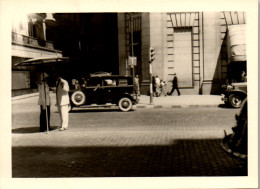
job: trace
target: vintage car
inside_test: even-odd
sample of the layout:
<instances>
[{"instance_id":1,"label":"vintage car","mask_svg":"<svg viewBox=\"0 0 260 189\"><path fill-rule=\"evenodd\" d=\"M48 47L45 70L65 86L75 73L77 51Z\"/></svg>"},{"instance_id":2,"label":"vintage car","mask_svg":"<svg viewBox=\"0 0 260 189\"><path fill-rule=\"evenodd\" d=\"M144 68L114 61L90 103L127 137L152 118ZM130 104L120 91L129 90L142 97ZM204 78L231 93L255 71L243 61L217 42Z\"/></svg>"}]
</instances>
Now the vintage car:
<instances>
[{"instance_id":1,"label":"vintage car","mask_svg":"<svg viewBox=\"0 0 260 189\"><path fill-rule=\"evenodd\" d=\"M69 94L72 108L75 107L82 107L86 108L97 107L118 106L121 111L127 111L131 110L133 105L137 103L137 101L133 92L134 87L133 85L133 81L132 77L128 76L117 75L103 74L91 74L89 78L73 79L70 83L70 90Z\"/></svg>"},{"instance_id":2,"label":"vintage car","mask_svg":"<svg viewBox=\"0 0 260 189\"><path fill-rule=\"evenodd\" d=\"M243 101L247 96L247 82L242 82L238 83L233 83L230 85L225 86L224 94L222 94L222 99L225 103L227 105L234 108L240 108Z\"/></svg>"}]
</instances>

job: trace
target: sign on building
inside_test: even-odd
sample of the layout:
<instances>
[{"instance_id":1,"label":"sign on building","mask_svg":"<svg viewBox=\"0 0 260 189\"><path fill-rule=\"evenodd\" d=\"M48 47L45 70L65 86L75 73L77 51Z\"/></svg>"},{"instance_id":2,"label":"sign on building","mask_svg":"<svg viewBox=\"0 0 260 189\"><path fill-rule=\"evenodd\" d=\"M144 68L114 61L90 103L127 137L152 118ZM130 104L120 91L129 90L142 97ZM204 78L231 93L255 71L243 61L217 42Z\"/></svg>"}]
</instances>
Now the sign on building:
<instances>
[{"instance_id":1,"label":"sign on building","mask_svg":"<svg viewBox=\"0 0 260 189\"><path fill-rule=\"evenodd\" d=\"M128 65L132 67L137 65L137 57L131 56L129 56L128 59Z\"/></svg>"}]
</instances>

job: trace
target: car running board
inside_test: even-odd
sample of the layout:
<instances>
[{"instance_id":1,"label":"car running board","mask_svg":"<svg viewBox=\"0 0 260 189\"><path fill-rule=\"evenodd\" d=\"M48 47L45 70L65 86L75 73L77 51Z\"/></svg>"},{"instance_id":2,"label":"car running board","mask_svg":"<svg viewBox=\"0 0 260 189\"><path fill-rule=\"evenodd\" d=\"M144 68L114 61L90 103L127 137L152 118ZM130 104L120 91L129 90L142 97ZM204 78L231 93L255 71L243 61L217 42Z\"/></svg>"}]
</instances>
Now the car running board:
<instances>
[{"instance_id":1,"label":"car running board","mask_svg":"<svg viewBox=\"0 0 260 189\"><path fill-rule=\"evenodd\" d=\"M89 108L104 107L109 107L116 106L116 104L106 103L108 104L103 104L99 105L95 104L88 105L84 105L73 107L73 109L76 108L74 109L79 108Z\"/></svg>"}]
</instances>

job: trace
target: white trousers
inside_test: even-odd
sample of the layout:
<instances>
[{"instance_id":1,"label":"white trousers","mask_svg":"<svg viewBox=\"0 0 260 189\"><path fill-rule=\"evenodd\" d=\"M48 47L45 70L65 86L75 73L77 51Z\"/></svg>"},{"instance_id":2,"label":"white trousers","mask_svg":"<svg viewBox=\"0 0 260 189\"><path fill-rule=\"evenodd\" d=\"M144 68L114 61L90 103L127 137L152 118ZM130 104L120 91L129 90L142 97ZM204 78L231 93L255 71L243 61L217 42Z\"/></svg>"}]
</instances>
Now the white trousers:
<instances>
[{"instance_id":1,"label":"white trousers","mask_svg":"<svg viewBox=\"0 0 260 189\"><path fill-rule=\"evenodd\" d=\"M61 127L67 129L68 127L69 115L68 111L69 113L69 105L64 105L62 106L57 106L58 110L61 120Z\"/></svg>"}]
</instances>

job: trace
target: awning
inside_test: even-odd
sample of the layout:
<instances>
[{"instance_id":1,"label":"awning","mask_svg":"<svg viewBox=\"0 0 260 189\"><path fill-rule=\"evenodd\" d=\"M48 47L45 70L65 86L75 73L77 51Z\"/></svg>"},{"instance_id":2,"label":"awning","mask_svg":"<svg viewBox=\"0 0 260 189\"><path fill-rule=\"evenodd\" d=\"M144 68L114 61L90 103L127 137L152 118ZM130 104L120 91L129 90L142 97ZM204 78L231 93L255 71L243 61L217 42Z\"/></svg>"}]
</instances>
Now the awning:
<instances>
[{"instance_id":1,"label":"awning","mask_svg":"<svg viewBox=\"0 0 260 189\"><path fill-rule=\"evenodd\" d=\"M14 71L36 71L49 73L53 72L57 72L61 71L61 68L65 68L66 64L67 63L68 63L70 59L67 57L40 57L38 58L34 58L15 64L12 69Z\"/></svg>"},{"instance_id":2,"label":"awning","mask_svg":"<svg viewBox=\"0 0 260 189\"><path fill-rule=\"evenodd\" d=\"M246 24L241 24L239 25L232 25L228 26L228 38L227 42L228 50L228 54L229 62L233 61L234 62L241 61L245 61L247 60L246 51Z\"/></svg>"}]
</instances>

